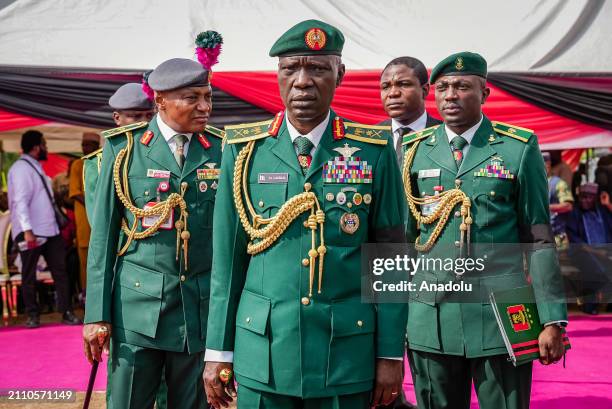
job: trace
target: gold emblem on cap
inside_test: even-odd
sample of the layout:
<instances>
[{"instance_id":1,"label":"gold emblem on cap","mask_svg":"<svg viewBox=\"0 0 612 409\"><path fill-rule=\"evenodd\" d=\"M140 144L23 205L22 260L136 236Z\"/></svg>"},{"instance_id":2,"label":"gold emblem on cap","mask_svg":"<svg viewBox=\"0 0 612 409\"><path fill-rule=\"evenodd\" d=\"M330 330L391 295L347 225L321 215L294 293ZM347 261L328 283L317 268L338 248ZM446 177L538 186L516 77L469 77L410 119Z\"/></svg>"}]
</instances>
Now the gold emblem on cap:
<instances>
[{"instance_id":1,"label":"gold emblem on cap","mask_svg":"<svg viewBox=\"0 0 612 409\"><path fill-rule=\"evenodd\" d=\"M457 57L455 65L455 68L458 70L462 70L464 69L464 65L463 58L461 57Z\"/></svg>"},{"instance_id":2,"label":"gold emblem on cap","mask_svg":"<svg viewBox=\"0 0 612 409\"><path fill-rule=\"evenodd\" d=\"M312 28L306 32L305 37L305 42L308 47L313 50L320 50L324 48L326 44L326 34L322 29L318 28Z\"/></svg>"}]
</instances>

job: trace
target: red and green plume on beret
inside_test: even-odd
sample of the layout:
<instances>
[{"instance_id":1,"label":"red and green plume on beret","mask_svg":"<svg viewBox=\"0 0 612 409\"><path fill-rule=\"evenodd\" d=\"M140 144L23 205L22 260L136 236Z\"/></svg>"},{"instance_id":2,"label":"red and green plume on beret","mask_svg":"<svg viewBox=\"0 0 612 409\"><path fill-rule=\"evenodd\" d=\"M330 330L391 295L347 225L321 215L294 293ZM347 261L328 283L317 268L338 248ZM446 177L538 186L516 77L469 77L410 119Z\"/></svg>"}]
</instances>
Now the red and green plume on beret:
<instances>
[{"instance_id":1,"label":"red and green plume on beret","mask_svg":"<svg viewBox=\"0 0 612 409\"><path fill-rule=\"evenodd\" d=\"M223 43L223 37L217 32L212 30L208 30L197 35L195 40L196 48L196 55L199 62L207 71L211 71L212 66L218 63L218 57L221 51L221 47Z\"/></svg>"}]
</instances>

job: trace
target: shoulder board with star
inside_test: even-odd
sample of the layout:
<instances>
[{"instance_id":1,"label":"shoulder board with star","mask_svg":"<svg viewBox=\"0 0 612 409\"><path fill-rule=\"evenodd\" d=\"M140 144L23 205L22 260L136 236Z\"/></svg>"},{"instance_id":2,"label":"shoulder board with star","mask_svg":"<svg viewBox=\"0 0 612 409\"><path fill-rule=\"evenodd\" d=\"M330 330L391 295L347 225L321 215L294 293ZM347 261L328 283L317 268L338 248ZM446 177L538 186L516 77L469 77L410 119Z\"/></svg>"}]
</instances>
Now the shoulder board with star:
<instances>
[{"instance_id":1,"label":"shoulder board with star","mask_svg":"<svg viewBox=\"0 0 612 409\"><path fill-rule=\"evenodd\" d=\"M402 141L402 145L406 145L414 142L420 140L424 139L432 135L440 125L435 125L428 128L422 129L424 130L414 132L404 135Z\"/></svg>"},{"instance_id":2,"label":"shoulder board with star","mask_svg":"<svg viewBox=\"0 0 612 409\"><path fill-rule=\"evenodd\" d=\"M390 126L371 125L367 125L349 122L344 122L345 132L345 138L378 145L387 145L391 130Z\"/></svg>"},{"instance_id":3,"label":"shoulder board with star","mask_svg":"<svg viewBox=\"0 0 612 409\"><path fill-rule=\"evenodd\" d=\"M107 130L101 132L101 135L105 138L111 138L115 136L120 135L126 132L142 128L147 126L149 122L143 121Z\"/></svg>"},{"instance_id":4,"label":"shoulder board with star","mask_svg":"<svg viewBox=\"0 0 612 409\"><path fill-rule=\"evenodd\" d=\"M492 121L492 125L494 130L499 134L505 135L518 140L522 142L527 143L529 139L534 133L534 131L529 129L516 126L502 122Z\"/></svg>"},{"instance_id":5,"label":"shoulder board with star","mask_svg":"<svg viewBox=\"0 0 612 409\"><path fill-rule=\"evenodd\" d=\"M266 121L226 126L225 129L226 143L233 144L241 143L264 138L270 136L269 130L270 126L274 120L268 120Z\"/></svg>"},{"instance_id":6,"label":"shoulder board with star","mask_svg":"<svg viewBox=\"0 0 612 409\"><path fill-rule=\"evenodd\" d=\"M208 133L212 135L221 139L223 139L225 136L225 132L222 130L212 126L208 125L206 125L205 130Z\"/></svg>"},{"instance_id":7,"label":"shoulder board with star","mask_svg":"<svg viewBox=\"0 0 612 409\"><path fill-rule=\"evenodd\" d=\"M85 160L93 158L102 154L103 148L100 148L95 151L89 154L85 155L80 159Z\"/></svg>"}]
</instances>

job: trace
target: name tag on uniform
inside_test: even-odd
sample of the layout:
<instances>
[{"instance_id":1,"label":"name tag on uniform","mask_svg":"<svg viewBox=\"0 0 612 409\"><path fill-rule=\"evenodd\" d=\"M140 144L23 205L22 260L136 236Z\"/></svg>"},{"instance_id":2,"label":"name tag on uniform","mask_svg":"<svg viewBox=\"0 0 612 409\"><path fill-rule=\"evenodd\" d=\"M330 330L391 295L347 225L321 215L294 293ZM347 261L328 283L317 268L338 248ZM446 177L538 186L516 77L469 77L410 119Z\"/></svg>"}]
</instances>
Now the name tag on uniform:
<instances>
[{"instance_id":1,"label":"name tag on uniform","mask_svg":"<svg viewBox=\"0 0 612 409\"><path fill-rule=\"evenodd\" d=\"M150 169L148 169L147 172L147 177L154 178L162 178L166 179L170 178L171 174L171 172L166 170Z\"/></svg>"},{"instance_id":2,"label":"name tag on uniform","mask_svg":"<svg viewBox=\"0 0 612 409\"><path fill-rule=\"evenodd\" d=\"M439 177L440 175L440 169L423 169L418 171L418 178L424 178Z\"/></svg>"},{"instance_id":3,"label":"name tag on uniform","mask_svg":"<svg viewBox=\"0 0 612 409\"><path fill-rule=\"evenodd\" d=\"M421 211L422 215L426 217L432 215L437 209L440 203L440 200L434 200L436 201L429 202L422 205L421 206Z\"/></svg>"},{"instance_id":4,"label":"name tag on uniform","mask_svg":"<svg viewBox=\"0 0 612 409\"><path fill-rule=\"evenodd\" d=\"M159 229L168 230L172 230L174 225L174 212L173 209L170 213L168 218L160 225ZM146 229L152 226L156 223L160 216L149 216L142 218L141 223L142 227ZM158 202L150 202L144 205L145 210L156 205Z\"/></svg>"},{"instance_id":5,"label":"name tag on uniform","mask_svg":"<svg viewBox=\"0 0 612 409\"><path fill-rule=\"evenodd\" d=\"M288 183L288 173L259 173L258 176L258 183L261 184Z\"/></svg>"}]
</instances>

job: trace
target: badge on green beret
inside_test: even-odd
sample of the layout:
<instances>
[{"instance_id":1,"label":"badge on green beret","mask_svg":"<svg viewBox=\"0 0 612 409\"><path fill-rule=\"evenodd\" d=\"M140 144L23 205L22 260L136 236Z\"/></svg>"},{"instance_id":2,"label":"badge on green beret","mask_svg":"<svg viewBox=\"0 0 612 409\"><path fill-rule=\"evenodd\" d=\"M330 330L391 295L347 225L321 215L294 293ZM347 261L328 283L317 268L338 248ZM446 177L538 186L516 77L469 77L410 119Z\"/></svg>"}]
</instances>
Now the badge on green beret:
<instances>
[{"instance_id":1,"label":"badge on green beret","mask_svg":"<svg viewBox=\"0 0 612 409\"><path fill-rule=\"evenodd\" d=\"M321 21L317 20L306 20L292 27L279 38L272 47L269 54L271 57L278 56L321 55L341 55L344 42L344 36L337 28Z\"/></svg>"},{"instance_id":2,"label":"badge on green beret","mask_svg":"<svg viewBox=\"0 0 612 409\"><path fill-rule=\"evenodd\" d=\"M487 75L487 62L482 56L476 53L468 52L461 52L450 55L437 64L432 70L429 83L434 84L437 79L446 75L474 75L482 77L486 79Z\"/></svg>"}]
</instances>

